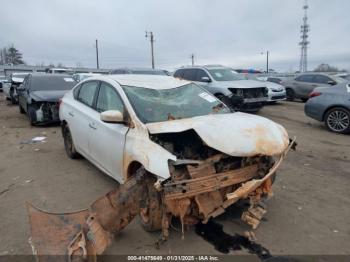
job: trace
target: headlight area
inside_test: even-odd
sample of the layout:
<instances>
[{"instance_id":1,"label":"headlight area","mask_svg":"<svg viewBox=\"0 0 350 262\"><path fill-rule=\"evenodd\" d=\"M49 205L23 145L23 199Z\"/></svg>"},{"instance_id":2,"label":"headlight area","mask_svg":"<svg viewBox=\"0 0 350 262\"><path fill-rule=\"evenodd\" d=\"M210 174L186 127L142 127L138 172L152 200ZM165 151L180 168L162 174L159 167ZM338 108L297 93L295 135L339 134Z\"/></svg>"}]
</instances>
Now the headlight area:
<instances>
[{"instance_id":1,"label":"headlight area","mask_svg":"<svg viewBox=\"0 0 350 262\"><path fill-rule=\"evenodd\" d=\"M59 121L59 111L58 102L33 102L30 106L32 110L32 111L36 112L34 114L35 118L35 122L55 122Z\"/></svg>"}]
</instances>

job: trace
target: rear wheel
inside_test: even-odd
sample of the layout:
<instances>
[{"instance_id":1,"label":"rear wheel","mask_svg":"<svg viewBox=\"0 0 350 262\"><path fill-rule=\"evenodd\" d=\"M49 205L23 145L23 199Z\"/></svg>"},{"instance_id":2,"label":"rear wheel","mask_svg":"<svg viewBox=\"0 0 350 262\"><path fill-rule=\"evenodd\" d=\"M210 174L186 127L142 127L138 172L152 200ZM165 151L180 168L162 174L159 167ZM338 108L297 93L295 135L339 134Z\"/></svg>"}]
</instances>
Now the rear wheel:
<instances>
[{"instance_id":1,"label":"rear wheel","mask_svg":"<svg viewBox=\"0 0 350 262\"><path fill-rule=\"evenodd\" d=\"M147 189L145 193L144 199L141 200L140 205L139 214L142 226L143 226L144 230L149 232L161 230L162 228L162 207L161 196L159 192L155 190L154 183L149 183L147 187Z\"/></svg>"},{"instance_id":2,"label":"rear wheel","mask_svg":"<svg viewBox=\"0 0 350 262\"><path fill-rule=\"evenodd\" d=\"M295 95L294 91L290 88L286 88L286 97L288 101L294 101L295 99Z\"/></svg>"},{"instance_id":3,"label":"rear wheel","mask_svg":"<svg viewBox=\"0 0 350 262\"><path fill-rule=\"evenodd\" d=\"M66 125L65 124L62 128L63 130L63 134L65 149L68 156L72 159L76 159L80 157L80 154L76 151L72 138L71 133L68 126Z\"/></svg>"},{"instance_id":4,"label":"rear wheel","mask_svg":"<svg viewBox=\"0 0 350 262\"><path fill-rule=\"evenodd\" d=\"M350 133L350 111L344 108L340 107L335 107L337 108L333 108L328 111L327 112L325 116L325 123L327 128L331 131L338 133L345 134Z\"/></svg>"}]
</instances>

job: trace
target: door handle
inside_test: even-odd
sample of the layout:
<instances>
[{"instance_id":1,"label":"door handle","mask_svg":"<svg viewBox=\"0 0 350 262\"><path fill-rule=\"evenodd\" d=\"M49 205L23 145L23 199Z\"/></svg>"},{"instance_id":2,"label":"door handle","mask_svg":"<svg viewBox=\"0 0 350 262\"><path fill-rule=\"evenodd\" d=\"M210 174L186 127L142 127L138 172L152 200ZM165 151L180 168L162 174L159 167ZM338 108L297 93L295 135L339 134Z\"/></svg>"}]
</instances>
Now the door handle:
<instances>
[{"instance_id":1,"label":"door handle","mask_svg":"<svg viewBox=\"0 0 350 262\"><path fill-rule=\"evenodd\" d=\"M73 112L69 112L68 114L73 117L74 115L74 113Z\"/></svg>"},{"instance_id":2,"label":"door handle","mask_svg":"<svg viewBox=\"0 0 350 262\"><path fill-rule=\"evenodd\" d=\"M92 123L89 123L89 127L95 130L98 128Z\"/></svg>"}]
</instances>

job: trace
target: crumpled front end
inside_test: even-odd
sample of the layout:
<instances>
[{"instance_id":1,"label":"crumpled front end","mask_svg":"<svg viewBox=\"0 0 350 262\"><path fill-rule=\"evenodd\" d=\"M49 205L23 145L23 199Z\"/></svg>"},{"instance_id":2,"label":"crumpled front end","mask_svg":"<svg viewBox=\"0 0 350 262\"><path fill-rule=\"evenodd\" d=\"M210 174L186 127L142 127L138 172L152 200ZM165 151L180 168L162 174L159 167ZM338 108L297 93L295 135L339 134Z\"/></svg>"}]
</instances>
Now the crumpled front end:
<instances>
[{"instance_id":1,"label":"crumpled front end","mask_svg":"<svg viewBox=\"0 0 350 262\"><path fill-rule=\"evenodd\" d=\"M33 123L53 123L58 122L60 121L59 116L59 103L57 102L33 102L29 107L29 113Z\"/></svg>"},{"instance_id":2,"label":"crumpled front end","mask_svg":"<svg viewBox=\"0 0 350 262\"><path fill-rule=\"evenodd\" d=\"M102 254L112 240L112 235L124 229L138 214L144 228L149 231L162 230L162 241L169 237L169 228L174 217L181 220L183 234L185 225L193 225L200 222L205 223L221 214L231 205L242 199L249 199L250 207L242 215L242 219L255 229L266 211L260 204L261 200L272 195L271 187L277 170L290 148L295 147L295 139L290 141L284 128L262 118L246 116L244 120L228 123L228 118L240 120L241 114L224 116L209 116L192 120L176 120L161 124L148 125L149 137L154 145L167 152L171 156L168 160L169 175L154 174L149 170L153 160L149 158L148 164L135 169L126 182L93 203L88 210L67 214L50 214L28 206L28 210L31 224L33 249L38 255L59 254L68 256L69 260L77 258L94 260L96 255ZM224 131L222 123L227 123ZM213 118L217 122L209 122ZM164 161L162 157L157 161ZM256 120L253 124L251 120Z\"/></svg>"}]
</instances>

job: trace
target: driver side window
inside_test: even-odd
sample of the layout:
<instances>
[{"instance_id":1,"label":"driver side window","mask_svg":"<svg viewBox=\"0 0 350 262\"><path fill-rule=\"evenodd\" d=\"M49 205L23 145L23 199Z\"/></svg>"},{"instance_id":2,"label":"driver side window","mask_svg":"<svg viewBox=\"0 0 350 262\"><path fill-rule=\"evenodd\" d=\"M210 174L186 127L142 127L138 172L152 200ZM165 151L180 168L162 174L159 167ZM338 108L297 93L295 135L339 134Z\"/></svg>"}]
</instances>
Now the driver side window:
<instances>
[{"instance_id":1,"label":"driver side window","mask_svg":"<svg viewBox=\"0 0 350 262\"><path fill-rule=\"evenodd\" d=\"M113 87L106 83L102 82L99 90L96 107L96 110L101 113L102 112L110 110L117 110L121 112L123 115L124 111L124 105L120 97L117 92Z\"/></svg>"},{"instance_id":2,"label":"driver side window","mask_svg":"<svg viewBox=\"0 0 350 262\"><path fill-rule=\"evenodd\" d=\"M204 77L208 77L206 78L210 79L208 75L204 70L200 69L197 70L196 81L201 82L208 82L206 81L205 81L201 78Z\"/></svg>"}]
</instances>

